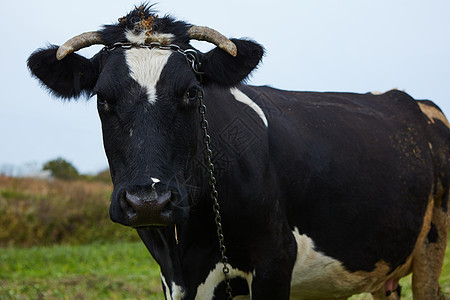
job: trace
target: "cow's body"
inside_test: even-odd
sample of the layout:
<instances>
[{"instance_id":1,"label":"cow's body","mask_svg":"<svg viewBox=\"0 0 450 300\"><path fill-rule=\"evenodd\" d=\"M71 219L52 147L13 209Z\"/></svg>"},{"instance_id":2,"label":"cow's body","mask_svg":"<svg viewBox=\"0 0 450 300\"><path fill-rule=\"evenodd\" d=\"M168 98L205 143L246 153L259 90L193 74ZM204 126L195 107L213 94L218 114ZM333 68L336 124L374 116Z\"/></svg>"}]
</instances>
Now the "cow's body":
<instances>
[{"instance_id":1,"label":"cow's body","mask_svg":"<svg viewBox=\"0 0 450 300\"><path fill-rule=\"evenodd\" d=\"M291 298L311 298L346 297L355 293L384 291L385 283L403 277L411 271L415 248L425 242L429 231L436 185L448 179L448 171L435 177L433 163L433 138L425 138L435 135L432 122L423 114L415 100L402 92L394 90L381 95L338 93L287 92L265 87L240 86L239 90L265 114L261 115L254 105L245 104L236 92L208 90L206 94L218 175L218 186L231 265L234 269L233 276L238 276L250 285L259 275L258 269L268 265L274 277L270 281L273 287L291 283ZM209 196L205 195L192 210L188 223L178 227L180 243L176 245L172 228L139 231L141 236L162 268L166 290L177 291L171 288L191 286L193 290L183 289L187 298L192 297L206 285L216 286L222 274L217 247L215 228ZM152 240L162 231L170 246L165 248ZM447 145L439 144L442 156L449 147L447 138ZM213 295L213 289L207 288L205 299ZM448 203L442 198L442 209L447 208ZM444 123L440 123L441 130L449 129ZM449 162L439 161L439 167Z\"/></svg>"},{"instance_id":2,"label":"cow's body","mask_svg":"<svg viewBox=\"0 0 450 300\"><path fill-rule=\"evenodd\" d=\"M98 108L103 128L105 148L110 164L114 187L111 203L111 218L116 222L135 227L147 247L160 266L166 299L226 299L224 277L203 149L204 145L197 106L201 94L205 97L215 172L233 296L256 299L344 299L356 293L371 292L378 299L398 299L398 279L413 272L413 292L418 299L434 299L440 296L438 283L449 227L450 136L448 122L438 108L428 101L416 101L403 92L394 90L381 95L338 93L289 92L266 87L238 85L258 63L263 53L261 46L247 40L231 40L238 47L235 59L218 48L200 56L202 80L191 71L192 61L186 62L184 49L190 48L186 34L194 32L184 23L153 16L149 10L141 7L120 20L118 25L107 27L92 39L110 47L89 60L74 54L57 55L54 47L34 53L28 63L31 70L56 95L67 98L76 97L85 92L98 94ZM166 49L146 47L149 42L177 44ZM125 41L131 43L128 47L111 45ZM235 56L235 50L225 50Z\"/></svg>"}]
</instances>

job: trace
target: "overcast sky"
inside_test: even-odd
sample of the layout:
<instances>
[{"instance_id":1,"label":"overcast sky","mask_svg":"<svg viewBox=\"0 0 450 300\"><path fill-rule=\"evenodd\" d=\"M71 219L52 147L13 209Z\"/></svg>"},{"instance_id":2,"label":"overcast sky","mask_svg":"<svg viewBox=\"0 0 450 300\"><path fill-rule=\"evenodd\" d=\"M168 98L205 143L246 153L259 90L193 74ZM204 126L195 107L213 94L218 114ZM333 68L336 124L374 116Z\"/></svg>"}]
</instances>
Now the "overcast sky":
<instances>
[{"instance_id":1,"label":"overcast sky","mask_svg":"<svg viewBox=\"0 0 450 300\"><path fill-rule=\"evenodd\" d=\"M266 47L266 55L260 68L254 73L250 83L257 85L267 84L282 89L315 91L380 92L395 88L404 90L416 99L432 99L449 117L450 108L450 0L374 0L370 1L358 0L292 0L264 1L160 0L156 7L162 15L170 13L177 18L194 24L212 27L230 37L250 37ZM40 165L47 161L61 156L71 162L81 173L94 173L108 166L103 148L100 124L96 110L95 100L63 102L48 95L30 75L26 67L26 59L35 50L48 44L59 44L80 33L99 29L102 24L114 23L141 1L116 1L55 1L2 1L0 7L2 14L0 21L2 31L0 97L0 165ZM91 56L101 48L97 46L80 51L84 55Z\"/></svg>"}]
</instances>

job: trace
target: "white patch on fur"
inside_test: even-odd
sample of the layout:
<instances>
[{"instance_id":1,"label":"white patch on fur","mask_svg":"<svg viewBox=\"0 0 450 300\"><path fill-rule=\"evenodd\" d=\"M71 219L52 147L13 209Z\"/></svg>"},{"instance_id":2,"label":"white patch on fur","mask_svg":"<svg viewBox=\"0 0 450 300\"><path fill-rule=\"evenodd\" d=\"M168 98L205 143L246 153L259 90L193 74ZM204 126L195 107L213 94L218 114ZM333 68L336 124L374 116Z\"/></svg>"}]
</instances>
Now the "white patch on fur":
<instances>
[{"instance_id":1,"label":"white patch on fur","mask_svg":"<svg viewBox=\"0 0 450 300\"><path fill-rule=\"evenodd\" d=\"M266 127L268 127L268 122L266 117L262 109L252 100L244 93L238 89L236 88L231 88L230 91L231 93L237 101L245 104L252 108L261 119Z\"/></svg>"},{"instance_id":2,"label":"white patch on fur","mask_svg":"<svg viewBox=\"0 0 450 300\"><path fill-rule=\"evenodd\" d=\"M184 296L185 293L184 292L183 288L180 286L179 286L173 282L172 283L171 285L172 289L170 290L165 278L162 273L160 273L163 284L165 288L165 295L167 300L181 300Z\"/></svg>"},{"instance_id":3,"label":"white patch on fur","mask_svg":"<svg viewBox=\"0 0 450 300\"><path fill-rule=\"evenodd\" d=\"M320 252L316 251L313 240L304 234L300 235L296 227L293 233L297 243L297 257L292 274L291 287L291 298L295 299L298 298L326 298L332 296L334 298L344 298L350 295L359 293L370 290L377 290L380 283L376 278L368 276L360 272L351 273L345 269L341 262Z\"/></svg>"},{"instance_id":4,"label":"white patch on fur","mask_svg":"<svg viewBox=\"0 0 450 300\"><path fill-rule=\"evenodd\" d=\"M153 104L157 101L156 87L162 72L172 52L167 50L139 48L133 48L125 51L126 62L129 68L131 77L142 87L146 89L149 103Z\"/></svg>"},{"instance_id":5,"label":"white patch on fur","mask_svg":"<svg viewBox=\"0 0 450 300\"><path fill-rule=\"evenodd\" d=\"M172 300L172 298L170 294L170 291L169 286L168 286L166 281L165 278L161 272L160 274L161 278L164 286L165 294L167 300Z\"/></svg>"},{"instance_id":6,"label":"white patch on fur","mask_svg":"<svg viewBox=\"0 0 450 300\"><path fill-rule=\"evenodd\" d=\"M151 177L151 180L155 183L159 183L161 180L157 178L153 177Z\"/></svg>"},{"instance_id":7,"label":"white patch on fur","mask_svg":"<svg viewBox=\"0 0 450 300\"><path fill-rule=\"evenodd\" d=\"M183 288L180 286L179 286L173 282L172 283L172 300L181 300L184 296L185 293L184 292Z\"/></svg>"},{"instance_id":8,"label":"white patch on fur","mask_svg":"<svg viewBox=\"0 0 450 300\"><path fill-rule=\"evenodd\" d=\"M156 188L156 184L160 182L160 179L153 177L151 177L152 182L153 180L152 187L154 189Z\"/></svg>"},{"instance_id":9,"label":"white patch on fur","mask_svg":"<svg viewBox=\"0 0 450 300\"><path fill-rule=\"evenodd\" d=\"M210 271L205 281L198 286L196 295L195 300L209 299L213 299L214 295L214 291L217 286L225 279L223 271L223 264L220 262L216 264L214 269ZM253 279L252 273L247 273L242 271L238 269L233 268L228 264L230 271L229 275L230 279L240 277L246 280L248 284L250 292ZM249 296L240 296L234 298L236 299L251 299L251 291ZM241 298L246 297L248 298Z\"/></svg>"},{"instance_id":10,"label":"white patch on fur","mask_svg":"<svg viewBox=\"0 0 450 300\"><path fill-rule=\"evenodd\" d=\"M439 110L433 106L423 103L417 102L420 108L430 121L433 125L437 120L445 124L449 129L450 127L450 126L448 121L443 113Z\"/></svg>"}]
</instances>

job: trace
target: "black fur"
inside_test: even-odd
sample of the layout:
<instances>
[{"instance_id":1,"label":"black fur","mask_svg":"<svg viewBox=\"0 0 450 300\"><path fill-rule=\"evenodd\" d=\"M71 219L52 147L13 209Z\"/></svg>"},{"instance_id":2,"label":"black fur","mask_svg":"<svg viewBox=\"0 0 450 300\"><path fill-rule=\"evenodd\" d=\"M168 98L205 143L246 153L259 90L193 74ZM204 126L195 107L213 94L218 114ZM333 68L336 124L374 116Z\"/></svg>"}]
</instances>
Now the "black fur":
<instances>
[{"instance_id":1,"label":"black fur","mask_svg":"<svg viewBox=\"0 0 450 300\"><path fill-rule=\"evenodd\" d=\"M47 49L40 49L35 52L28 58L27 65L33 75L39 79L44 87L48 88L50 92L56 96L64 99L77 98L81 95L89 95L96 82L98 74L98 69L96 63L79 55L75 54L68 55L65 59L58 61L56 57L57 46L51 46Z\"/></svg>"},{"instance_id":2,"label":"black fur","mask_svg":"<svg viewBox=\"0 0 450 300\"><path fill-rule=\"evenodd\" d=\"M234 42L238 49L236 58L232 56L220 49L216 48L205 54L202 60L202 71L205 73L203 82L205 85L214 84L225 87L234 86L241 82L248 76L251 71L255 69L263 57L264 51L263 47L253 41L246 40L230 39Z\"/></svg>"}]
</instances>

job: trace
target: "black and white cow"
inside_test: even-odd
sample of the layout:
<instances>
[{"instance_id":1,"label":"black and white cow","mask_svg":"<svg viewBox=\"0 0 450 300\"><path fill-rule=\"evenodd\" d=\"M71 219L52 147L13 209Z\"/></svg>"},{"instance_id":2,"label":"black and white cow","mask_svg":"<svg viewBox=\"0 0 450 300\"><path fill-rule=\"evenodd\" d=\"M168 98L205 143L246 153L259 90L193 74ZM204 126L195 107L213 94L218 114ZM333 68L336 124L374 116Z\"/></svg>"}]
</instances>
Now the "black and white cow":
<instances>
[{"instance_id":1,"label":"black and white cow","mask_svg":"<svg viewBox=\"0 0 450 300\"><path fill-rule=\"evenodd\" d=\"M116 24L105 26L102 30L77 36L60 47L53 46L35 51L28 60L29 70L56 96L67 99L87 95L96 95L103 130L104 146L109 162L114 189L111 199L110 216L113 221L136 228L143 241L161 268L161 276L166 299L226 299L223 268L217 235L208 173L206 169L199 103L204 94L220 208L233 296L237 299L345 299L354 294L370 291L376 299L399 299L398 279L412 273L414 299L441 299L438 281L443 261L449 227L450 125L438 107L427 101L416 101L403 92L395 90L382 94L323 93L284 91L265 86L248 86L240 84L258 64L263 54L263 48L255 42L243 39L227 39L212 29L190 25L167 16L158 18L147 5L136 8ZM71 52L93 44L105 44L105 48L89 60ZM192 53L191 39L207 40L219 46L207 53Z\"/></svg>"}]
</instances>

